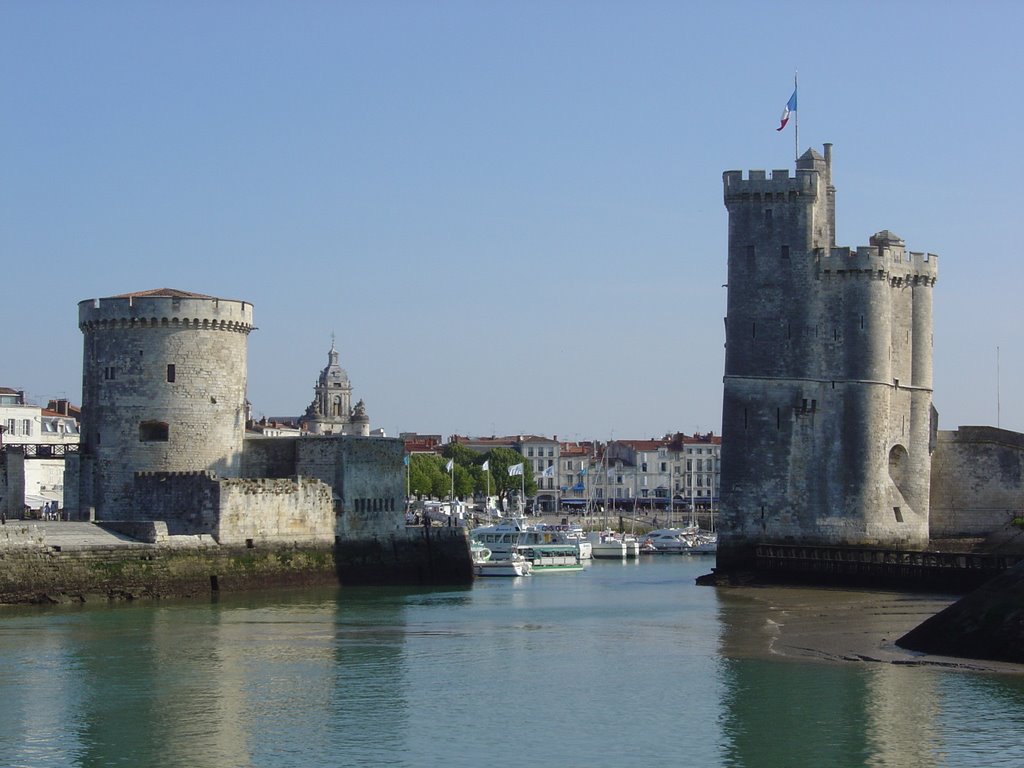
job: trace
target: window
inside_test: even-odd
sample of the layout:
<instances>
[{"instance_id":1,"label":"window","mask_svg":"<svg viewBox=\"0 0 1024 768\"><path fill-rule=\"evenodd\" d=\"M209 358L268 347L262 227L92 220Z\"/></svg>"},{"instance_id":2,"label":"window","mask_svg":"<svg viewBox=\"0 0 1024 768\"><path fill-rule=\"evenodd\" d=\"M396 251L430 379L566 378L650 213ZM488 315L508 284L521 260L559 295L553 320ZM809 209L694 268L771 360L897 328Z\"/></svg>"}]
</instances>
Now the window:
<instances>
[{"instance_id":1,"label":"window","mask_svg":"<svg viewBox=\"0 0 1024 768\"><path fill-rule=\"evenodd\" d=\"M641 464L641 471L645 473L648 472L648 466L646 462Z\"/></svg>"},{"instance_id":2,"label":"window","mask_svg":"<svg viewBox=\"0 0 1024 768\"><path fill-rule=\"evenodd\" d=\"M549 457L553 457L554 455L554 449L553 447L549 447L548 450L548 455Z\"/></svg>"},{"instance_id":3,"label":"window","mask_svg":"<svg viewBox=\"0 0 1024 768\"><path fill-rule=\"evenodd\" d=\"M142 421L139 426L139 438L140 442L167 442L169 439L169 426L166 422L150 421Z\"/></svg>"},{"instance_id":4,"label":"window","mask_svg":"<svg viewBox=\"0 0 1024 768\"><path fill-rule=\"evenodd\" d=\"M23 431L24 436L32 436L32 421L29 419L24 419L22 423Z\"/></svg>"},{"instance_id":5,"label":"window","mask_svg":"<svg viewBox=\"0 0 1024 768\"><path fill-rule=\"evenodd\" d=\"M667 470L667 463L665 462L661 462L660 465L660 472L666 472Z\"/></svg>"},{"instance_id":6,"label":"window","mask_svg":"<svg viewBox=\"0 0 1024 768\"><path fill-rule=\"evenodd\" d=\"M790 247L787 245L781 245L781 257L784 259L790 259Z\"/></svg>"},{"instance_id":7,"label":"window","mask_svg":"<svg viewBox=\"0 0 1024 768\"><path fill-rule=\"evenodd\" d=\"M112 366L104 367L104 380L116 380L116 368Z\"/></svg>"},{"instance_id":8,"label":"window","mask_svg":"<svg viewBox=\"0 0 1024 768\"><path fill-rule=\"evenodd\" d=\"M533 457L534 455L534 450L531 446L527 450L527 456L529 457Z\"/></svg>"},{"instance_id":9,"label":"window","mask_svg":"<svg viewBox=\"0 0 1024 768\"><path fill-rule=\"evenodd\" d=\"M171 383L175 382L176 372L175 368L175 364L168 364L167 367L166 377L166 381Z\"/></svg>"}]
</instances>

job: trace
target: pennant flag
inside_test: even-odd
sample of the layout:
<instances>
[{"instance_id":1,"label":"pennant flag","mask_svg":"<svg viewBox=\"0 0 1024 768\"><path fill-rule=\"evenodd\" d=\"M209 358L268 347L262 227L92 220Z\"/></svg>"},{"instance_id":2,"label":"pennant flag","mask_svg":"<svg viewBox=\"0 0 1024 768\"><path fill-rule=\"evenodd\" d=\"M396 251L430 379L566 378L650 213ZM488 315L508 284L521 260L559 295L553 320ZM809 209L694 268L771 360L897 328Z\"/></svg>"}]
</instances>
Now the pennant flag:
<instances>
[{"instance_id":1,"label":"pennant flag","mask_svg":"<svg viewBox=\"0 0 1024 768\"><path fill-rule=\"evenodd\" d=\"M447 464L445 468L447 472L452 472L454 464L453 459L450 459Z\"/></svg>"},{"instance_id":2,"label":"pennant flag","mask_svg":"<svg viewBox=\"0 0 1024 768\"><path fill-rule=\"evenodd\" d=\"M588 471L586 468L582 468L579 470L579 474L582 476L583 475L587 475Z\"/></svg>"},{"instance_id":3,"label":"pennant flag","mask_svg":"<svg viewBox=\"0 0 1024 768\"><path fill-rule=\"evenodd\" d=\"M781 131L784 129L790 118L792 113L797 112L797 90L796 86L790 98L785 107L781 117L781 123L777 130L777 131Z\"/></svg>"},{"instance_id":4,"label":"pennant flag","mask_svg":"<svg viewBox=\"0 0 1024 768\"><path fill-rule=\"evenodd\" d=\"M508 475L510 476L523 475L523 470L524 466L522 462L508 467Z\"/></svg>"},{"instance_id":5,"label":"pennant flag","mask_svg":"<svg viewBox=\"0 0 1024 768\"><path fill-rule=\"evenodd\" d=\"M489 471L489 460L485 460L485 461L481 467L483 471Z\"/></svg>"}]
</instances>

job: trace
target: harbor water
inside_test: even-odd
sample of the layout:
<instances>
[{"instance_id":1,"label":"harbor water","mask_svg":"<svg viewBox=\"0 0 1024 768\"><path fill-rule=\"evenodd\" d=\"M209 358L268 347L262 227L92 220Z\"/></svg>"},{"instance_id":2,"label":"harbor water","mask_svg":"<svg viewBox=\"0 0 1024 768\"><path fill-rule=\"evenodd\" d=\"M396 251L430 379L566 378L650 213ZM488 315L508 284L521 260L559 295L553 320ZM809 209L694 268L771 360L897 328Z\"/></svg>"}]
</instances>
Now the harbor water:
<instances>
[{"instance_id":1,"label":"harbor water","mask_svg":"<svg viewBox=\"0 0 1024 768\"><path fill-rule=\"evenodd\" d=\"M918 663L904 653L849 653L841 641L915 624L934 598L819 590L730 590L696 586L693 579L709 570L714 558L660 556L622 563L595 561L580 573L477 580L470 588L424 590L371 588L227 595L217 599L102 606L0 609L0 766L468 766L525 764L547 766L1019 766L1024 764L1024 674L953 663Z\"/></svg>"}]
</instances>

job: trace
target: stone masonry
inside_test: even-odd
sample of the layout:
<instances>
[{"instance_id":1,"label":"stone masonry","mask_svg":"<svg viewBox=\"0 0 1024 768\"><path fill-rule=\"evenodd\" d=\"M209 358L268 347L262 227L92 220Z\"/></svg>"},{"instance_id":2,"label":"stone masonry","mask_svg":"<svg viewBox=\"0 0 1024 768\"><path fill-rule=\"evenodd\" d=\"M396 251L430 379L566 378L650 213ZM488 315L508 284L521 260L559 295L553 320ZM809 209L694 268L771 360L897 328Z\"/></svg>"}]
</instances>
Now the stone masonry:
<instances>
[{"instance_id":1,"label":"stone masonry","mask_svg":"<svg viewBox=\"0 0 1024 768\"><path fill-rule=\"evenodd\" d=\"M922 547L928 542L930 452L936 423L932 402L932 289L938 273L935 255L907 251L901 238L886 230L875 234L866 248L835 248L835 189L832 183L831 145L825 145L824 157L810 149L798 160L795 178L787 170L759 171L723 173L724 201L729 213L728 280L723 416L719 568L726 569L750 562L756 542Z\"/></svg>"}]
</instances>

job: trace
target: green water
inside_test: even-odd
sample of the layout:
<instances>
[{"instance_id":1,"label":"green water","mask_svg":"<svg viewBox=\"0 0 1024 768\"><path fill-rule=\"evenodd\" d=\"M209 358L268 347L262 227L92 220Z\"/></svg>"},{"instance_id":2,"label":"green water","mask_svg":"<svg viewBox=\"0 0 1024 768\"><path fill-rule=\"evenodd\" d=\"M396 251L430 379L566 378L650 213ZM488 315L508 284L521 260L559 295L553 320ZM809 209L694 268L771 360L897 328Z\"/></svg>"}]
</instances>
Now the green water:
<instances>
[{"instance_id":1,"label":"green water","mask_svg":"<svg viewBox=\"0 0 1024 768\"><path fill-rule=\"evenodd\" d=\"M462 590L347 589L234 596L215 601L0 611L0 766L572 766L1024 766L1024 677L896 665L782 660L728 650L743 646L751 625L750 608L715 589L693 586L694 577L708 570L709 560L663 557L628 563L594 562L582 573L484 580Z\"/></svg>"}]
</instances>

